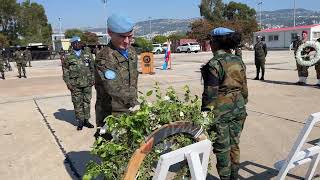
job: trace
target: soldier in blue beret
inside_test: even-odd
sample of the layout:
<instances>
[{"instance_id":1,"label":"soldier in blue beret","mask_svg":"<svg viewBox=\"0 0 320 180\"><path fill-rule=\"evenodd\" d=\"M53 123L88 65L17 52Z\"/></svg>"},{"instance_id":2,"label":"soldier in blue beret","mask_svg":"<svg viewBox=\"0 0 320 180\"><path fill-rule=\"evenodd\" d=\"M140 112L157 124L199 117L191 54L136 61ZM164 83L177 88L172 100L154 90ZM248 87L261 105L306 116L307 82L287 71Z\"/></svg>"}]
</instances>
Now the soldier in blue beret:
<instances>
[{"instance_id":1,"label":"soldier in blue beret","mask_svg":"<svg viewBox=\"0 0 320 180\"><path fill-rule=\"evenodd\" d=\"M212 30L210 34L210 44L214 57L200 69L204 83L202 98L202 111L213 111L215 115L212 125L207 131L216 133L216 139L213 144L213 150L217 158L217 164L216 166L221 180L234 180L238 179L238 175L240 156L239 140L244 124L247 115L245 106L248 100L248 92L246 74L246 68L241 58L231 53L234 49L238 47L241 41L241 35L228 28L219 27Z\"/></svg>"},{"instance_id":2,"label":"soldier in blue beret","mask_svg":"<svg viewBox=\"0 0 320 180\"><path fill-rule=\"evenodd\" d=\"M137 93L138 72L137 67L138 58L134 49L131 45L133 38L133 33L134 23L127 17L115 14L109 17L107 21L108 33L110 35L111 39L107 46L98 52L95 62L95 86L97 94L96 107L95 105L96 115L97 132L95 135L96 137L105 133L104 120L107 116L112 114L114 115L138 108ZM107 133L104 137L108 139Z\"/></svg>"},{"instance_id":3,"label":"soldier in blue beret","mask_svg":"<svg viewBox=\"0 0 320 180\"><path fill-rule=\"evenodd\" d=\"M81 42L80 37L76 36L71 38L71 42L72 49L69 54L66 55L62 62L63 75L63 79L71 93L72 102L73 102L76 119L78 124L77 126L77 130L81 130L85 127L90 128L95 128L89 121L90 117L90 107L92 95L92 87L94 83L94 67L93 58L91 54L81 49L83 48Z\"/></svg>"}]
</instances>

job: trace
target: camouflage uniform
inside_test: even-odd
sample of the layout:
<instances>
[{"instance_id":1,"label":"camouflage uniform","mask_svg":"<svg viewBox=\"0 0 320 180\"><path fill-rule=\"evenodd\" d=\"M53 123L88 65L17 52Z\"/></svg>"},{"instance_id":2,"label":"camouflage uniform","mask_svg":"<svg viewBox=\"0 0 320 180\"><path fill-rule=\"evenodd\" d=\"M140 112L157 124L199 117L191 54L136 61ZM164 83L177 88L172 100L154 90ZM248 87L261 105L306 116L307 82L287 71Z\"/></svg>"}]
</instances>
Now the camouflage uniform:
<instances>
[{"instance_id":1,"label":"camouflage uniform","mask_svg":"<svg viewBox=\"0 0 320 180\"><path fill-rule=\"evenodd\" d=\"M217 165L216 165L219 175L222 180L237 179L238 174L240 157L239 140L244 124L247 115L245 105L248 100L248 93L246 75L246 68L241 58L230 53L219 50L213 58L206 65L202 67L201 72L204 79L204 91L202 95L202 111L209 111L211 106L215 108L213 110L216 117L216 121L208 131L213 131L216 133L217 139L212 141L214 142L213 146L217 159Z\"/></svg>"},{"instance_id":2,"label":"camouflage uniform","mask_svg":"<svg viewBox=\"0 0 320 180\"><path fill-rule=\"evenodd\" d=\"M23 72L25 78L26 76L26 71L25 67L27 63L25 58L24 56L24 52L21 50L19 50L15 52L14 55L15 60L17 65L19 76L20 79L21 77L21 69Z\"/></svg>"},{"instance_id":3,"label":"camouflage uniform","mask_svg":"<svg viewBox=\"0 0 320 180\"><path fill-rule=\"evenodd\" d=\"M0 70L2 79L5 79L4 70L4 61L5 61L2 49L0 49Z\"/></svg>"},{"instance_id":4,"label":"camouflage uniform","mask_svg":"<svg viewBox=\"0 0 320 180\"><path fill-rule=\"evenodd\" d=\"M308 68L310 67L306 66L303 66L299 64L296 62L298 72L298 76L300 77L307 78L308 76ZM294 54L296 58L296 54L299 47L300 46L304 43L303 42L302 40L297 40L293 43L294 49ZM315 67L317 78L319 81L320 79L320 65L319 61L316 65L315 63ZM304 48L302 55L308 54L307 53ZM311 49L310 51L312 51Z\"/></svg>"},{"instance_id":5,"label":"camouflage uniform","mask_svg":"<svg viewBox=\"0 0 320 180\"><path fill-rule=\"evenodd\" d=\"M255 53L255 58L256 74L257 74L255 79L259 79L259 78L260 68L262 72L261 80L264 80L265 68L265 64L266 58L265 58L267 54L267 49L266 44L261 41L259 42L257 42L254 47Z\"/></svg>"},{"instance_id":6,"label":"camouflage uniform","mask_svg":"<svg viewBox=\"0 0 320 180\"><path fill-rule=\"evenodd\" d=\"M240 56L238 57L242 58L242 49L239 47L235 49L235 55Z\"/></svg>"},{"instance_id":7,"label":"camouflage uniform","mask_svg":"<svg viewBox=\"0 0 320 180\"><path fill-rule=\"evenodd\" d=\"M107 46L100 51L96 58L95 63L95 85L97 96L95 108L96 112L96 121L97 127L101 127L105 124L103 121L105 117L114 113L128 112L128 109L138 104L137 99L137 91L138 73L137 66L138 58L136 53L133 47L128 48L128 59L121 54L110 42ZM114 77L108 77L108 73L114 74Z\"/></svg>"},{"instance_id":8,"label":"camouflage uniform","mask_svg":"<svg viewBox=\"0 0 320 180\"><path fill-rule=\"evenodd\" d=\"M74 51L71 51L71 53L66 55L66 56L62 63L63 74L63 78L66 84L71 92L71 96L74 107L75 113L76 118L81 122L87 121L90 117L90 106L92 95L92 87L94 83L94 66L93 59L90 53L87 53L83 50L78 58Z\"/></svg>"},{"instance_id":9,"label":"camouflage uniform","mask_svg":"<svg viewBox=\"0 0 320 180\"><path fill-rule=\"evenodd\" d=\"M31 63L32 57L31 51L28 49L27 48L24 52L25 58L28 63L29 63L29 67L31 67Z\"/></svg>"}]
</instances>

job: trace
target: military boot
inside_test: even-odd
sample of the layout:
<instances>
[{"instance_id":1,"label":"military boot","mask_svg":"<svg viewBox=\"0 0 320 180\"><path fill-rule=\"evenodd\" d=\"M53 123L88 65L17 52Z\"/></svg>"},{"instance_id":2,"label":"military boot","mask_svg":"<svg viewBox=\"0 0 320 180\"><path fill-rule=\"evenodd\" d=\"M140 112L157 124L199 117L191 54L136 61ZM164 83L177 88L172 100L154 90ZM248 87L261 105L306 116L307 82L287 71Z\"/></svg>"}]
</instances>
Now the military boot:
<instances>
[{"instance_id":1,"label":"military boot","mask_svg":"<svg viewBox=\"0 0 320 180\"><path fill-rule=\"evenodd\" d=\"M24 74L24 78L27 78L26 74Z\"/></svg>"},{"instance_id":2,"label":"military boot","mask_svg":"<svg viewBox=\"0 0 320 180\"><path fill-rule=\"evenodd\" d=\"M83 129L84 123L84 121L82 120L78 120L77 130L79 131Z\"/></svg>"},{"instance_id":3,"label":"military boot","mask_svg":"<svg viewBox=\"0 0 320 180\"><path fill-rule=\"evenodd\" d=\"M2 79L5 80L5 76L3 72L2 75Z\"/></svg>"},{"instance_id":4,"label":"military boot","mask_svg":"<svg viewBox=\"0 0 320 180\"><path fill-rule=\"evenodd\" d=\"M21 74L20 73L18 77L21 78Z\"/></svg>"},{"instance_id":5,"label":"military boot","mask_svg":"<svg viewBox=\"0 0 320 180\"><path fill-rule=\"evenodd\" d=\"M256 77L255 76L254 80L259 80L259 72L257 70Z\"/></svg>"},{"instance_id":6,"label":"military boot","mask_svg":"<svg viewBox=\"0 0 320 180\"><path fill-rule=\"evenodd\" d=\"M264 77L265 71L266 70L262 69L262 75L260 79L260 80L264 80Z\"/></svg>"},{"instance_id":7,"label":"military boot","mask_svg":"<svg viewBox=\"0 0 320 180\"><path fill-rule=\"evenodd\" d=\"M94 124L93 126L86 118L84 121L84 126L88 128L94 128Z\"/></svg>"}]
</instances>

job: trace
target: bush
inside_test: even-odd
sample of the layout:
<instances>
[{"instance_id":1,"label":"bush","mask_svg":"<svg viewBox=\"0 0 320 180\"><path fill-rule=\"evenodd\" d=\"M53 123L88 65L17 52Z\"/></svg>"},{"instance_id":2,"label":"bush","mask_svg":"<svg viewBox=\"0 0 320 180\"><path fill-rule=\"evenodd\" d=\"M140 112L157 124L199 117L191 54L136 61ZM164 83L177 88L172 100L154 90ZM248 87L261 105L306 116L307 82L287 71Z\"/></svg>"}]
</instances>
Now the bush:
<instances>
[{"instance_id":1,"label":"bush","mask_svg":"<svg viewBox=\"0 0 320 180\"><path fill-rule=\"evenodd\" d=\"M198 96L190 97L190 91L187 85L184 88L184 100L180 100L175 91L172 87L168 88L164 96L163 96L157 83L155 89L147 92L145 95L142 94L139 99L141 103L138 111L132 113L124 114L118 117L108 116L105 120L107 127L107 131L112 134L113 140L106 140L101 137L99 137L93 146L92 154L97 155L102 159L102 163L98 164L92 161L88 163L84 179L92 179L102 174L107 179L121 179L125 172L129 161L135 150L139 148L141 143L144 142L145 138L157 129L166 124L178 121L189 121L205 129L213 123L214 116L212 112L201 112L201 102ZM170 149L173 150L192 144L193 142L190 138L179 133L178 135L170 137L163 142L154 147L144 160L142 165L139 169L139 175L137 179L141 180L150 179L153 173L152 169L155 160L159 159L161 153L166 151L168 141L172 144ZM177 173L178 179L179 179L187 173L186 167ZM154 93L156 100L152 103L147 101L147 97L149 97ZM215 139L213 133L209 135L211 140Z\"/></svg>"}]
</instances>

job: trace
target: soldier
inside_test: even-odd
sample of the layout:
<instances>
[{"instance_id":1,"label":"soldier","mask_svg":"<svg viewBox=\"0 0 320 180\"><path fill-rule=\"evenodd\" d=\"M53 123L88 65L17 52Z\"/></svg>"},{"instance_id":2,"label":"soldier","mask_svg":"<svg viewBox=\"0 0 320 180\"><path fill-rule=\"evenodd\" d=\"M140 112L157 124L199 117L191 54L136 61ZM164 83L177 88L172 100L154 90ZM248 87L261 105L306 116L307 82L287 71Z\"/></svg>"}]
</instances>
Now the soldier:
<instances>
[{"instance_id":1,"label":"soldier","mask_svg":"<svg viewBox=\"0 0 320 180\"><path fill-rule=\"evenodd\" d=\"M231 50L236 48L239 44L241 40L241 35L229 29L220 27L212 30L211 33L211 47L214 57L206 64L201 69L202 76L204 80L204 90L202 96L202 111L209 111L213 109L216 119L211 128L209 128L207 132L214 131L217 139L214 142L213 147L217 160L217 164L216 166L221 180L234 180L238 178L240 156L239 141L244 124L247 115L245 106L248 101L248 93L246 75L246 69L245 65L240 57L232 54Z\"/></svg>"},{"instance_id":2,"label":"soldier","mask_svg":"<svg viewBox=\"0 0 320 180\"><path fill-rule=\"evenodd\" d=\"M126 17L119 15L112 15L107 19L108 33L110 35L111 39L107 46L101 49L96 58L95 63L95 85L97 96L95 108L96 112L96 117L97 133L94 135L97 136L105 133L103 128L104 124L104 120L108 115L128 112L131 107L131 111L138 107L137 96L137 90L138 72L137 67L138 57L133 47L130 46L133 38L133 30L134 24Z\"/></svg>"},{"instance_id":3,"label":"soldier","mask_svg":"<svg viewBox=\"0 0 320 180\"><path fill-rule=\"evenodd\" d=\"M28 46L24 52L25 58L28 63L29 63L29 67L33 67L31 66L32 56L32 55L30 50Z\"/></svg>"},{"instance_id":4,"label":"soldier","mask_svg":"<svg viewBox=\"0 0 320 180\"><path fill-rule=\"evenodd\" d=\"M299 65L301 64L296 63L298 72L299 79L297 83L295 84L300 85L306 85L306 83L308 75L308 68L310 67ZM302 40L298 40L295 44L295 55L296 57L296 53L300 45L301 45L308 40L308 32L306 31L302 31ZM318 64L315 64L315 68L317 76L317 78L318 82L317 82L316 86L320 87L320 63L316 63ZM313 50L309 48L305 48L302 52L303 55L308 54L308 53Z\"/></svg>"},{"instance_id":5,"label":"soldier","mask_svg":"<svg viewBox=\"0 0 320 180\"><path fill-rule=\"evenodd\" d=\"M25 67L27 63L24 55L24 52L22 51L20 46L17 46L17 49L14 54L14 58L16 62L17 68L18 68L19 78L21 78L21 69L23 72L23 77L26 78L27 78L26 74L26 70Z\"/></svg>"},{"instance_id":6,"label":"soldier","mask_svg":"<svg viewBox=\"0 0 320 180\"><path fill-rule=\"evenodd\" d=\"M260 70L261 68L262 74L260 80L264 80L265 68L265 64L267 52L267 48L265 43L263 41L262 43L262 38L261 36L257 36L257 42L254 47L255 54L255 58L256 74L255 80L259 80L259 76Z\"/></svg>"},{"instance_id":7,"label":"soldier","mask_svg":"<svg viewBox=\"0 0 320 180\"><path fill-rule=\"evenodd\" d=\"M3 80L5 80L4 67L5 63L3 62L5 61L4 56L4 52L2 48L0 46L0 69L1 75Z\"/></svg>"},{"instance_id":8,"label":"soldier","mask_svg":"<svg viewBox=\"0 0 320 180\"><path fill-rule=\"evenodd\" d=\"M71 93L71 96L74 107L76 119L78 120L77 130L82 130L84 126L88 128L95 128L89 121L90 115L90 106L92 95L92 87L94 84L94 66L93 59L91 53L88 53L82 50L82 46L79 37L76 36L71 39L71 43L72 49L70 53L66 55L64 60L62 63L63 74L63 78L67 86Z\"/></svg>"}]
</instances>

